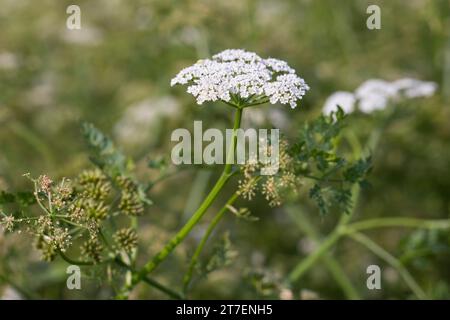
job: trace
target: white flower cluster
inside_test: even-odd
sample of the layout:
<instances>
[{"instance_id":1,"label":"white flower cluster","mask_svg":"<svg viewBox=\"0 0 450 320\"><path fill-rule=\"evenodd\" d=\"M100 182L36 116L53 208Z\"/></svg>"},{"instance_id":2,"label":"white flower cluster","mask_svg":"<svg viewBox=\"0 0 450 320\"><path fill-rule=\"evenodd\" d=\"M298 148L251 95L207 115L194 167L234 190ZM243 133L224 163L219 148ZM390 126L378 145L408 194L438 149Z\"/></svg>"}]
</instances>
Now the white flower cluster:
<instances>
[{"instance_id":1,"label":"white flower cluster","mask_svg":"<svg viewBox=\"0 0 450 320\"><path fill-rule=\"evenodd\" d=\"M350 92L339 91L334 93L327 99L323 108L323 114L329 114L337 109L338 104L346 114L355 111L356 104L361 112L370 113L377 110L381 110L385 109L389 102L394 102L403 99L409 99L421 97L428 97L434 94L437 88L437 84L433 82L427 82L409 78L404 78L392 82L376 79L371 79L364 82L356 89L354 93Z\"/></svg>"},{"instance_id":2,"label":"white flower cluster","mask_svg":"<svg viewBox=\"0 0 450 320\"><path fill-rule=\"evenodd\" d=\"M264 102L287 104L289 103L292 108L296 108L297 100L301 99L309 88L303 79L296 75L295 70L288 66L286 62L274 58L263 59L254 53L239 49L229 49L213 56L212 59L200 60L195 64L180 71L171 82L171 87L177 84L188 85L187 92L195 96L198 104L208 101L214 101L221 100L227 102L234 101L234 97L243 100L248 104Z\"/></svg>"}]
</instances>

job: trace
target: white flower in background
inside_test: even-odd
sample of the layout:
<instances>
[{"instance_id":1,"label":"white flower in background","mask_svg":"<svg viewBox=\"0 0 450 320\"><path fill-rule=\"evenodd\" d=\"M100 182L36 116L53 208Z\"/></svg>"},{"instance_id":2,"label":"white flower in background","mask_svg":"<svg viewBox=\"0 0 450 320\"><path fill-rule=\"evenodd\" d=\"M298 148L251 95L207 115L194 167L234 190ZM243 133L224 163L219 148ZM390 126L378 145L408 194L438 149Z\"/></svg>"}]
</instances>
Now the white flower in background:
<instances>
[{"instance_id":1,"label":"white flower in background","mask_svg":"<svg viewBox=\"0 0 450 320\"><path fill-rule=\"evenodd\" d=\"M433 82L428 82L422 81L415 79L409 78L405 78L392 82L393 86L397 89L398 92L408 98L428 97L433 95L437 89L437 84Z\"/></svg>"},{"instance_id":2,"label":"white flower in background","mask_svg":"<svg viewBox=\"0 0 450 320\"><path fill-rule=\"evenodd\" d=\"M333 112L337 111L339 105L345 113L350 113L354 111L355 103L356 99L353 93L343 91L339 91L334 93L328 97L323 108L323 113L327 115Z\"/></svg>"},{"instance_id":3,"label":"white flower in background","mask_svg":"<svg viewBox=\"0 0 450 320\"><path fill-rule=\"evenodd\" d=\"M437 84L433 82L428 82L410 78L404 78L392 82L376 79L371 79L364 82L356 89L354 93L341 91L333 93L325 102L323 109L323 114L329 114L333 111L337 110L339 104L345 113L352 113L357 105L359 110L365 113L370 113L379 110L385 109L389 103L405 99L409 99L423 97L428 97L433 95L437 89Z\"/></svg>"},{"instance_id":4,"label":"white flower in background","mask_svg":"<svg viewBox=\"0 0 450 320\"><path fill-rule=\"evenodd\" d=\"M148 140L152 134L154 129L156 129L159 122L165 117L167 117L177 113L179 106L177 100L169 96L166 96L158 98L152 98L146 99L128 107L121 120L119 120L114 129L115 134L120 141L124 143L133 144Z\"/></svg>"},{"instance_id":5,"label":"white flower in background","mask_svg":"<svg viewBox=\"0 0 450 320\"><path fill-rule=\"evenodd\" d=\"M363 98L369 95L377 95L394 96L396 93L395 85L394 87L390 82L379 79L369 79L361 84L355 91L355 95L359 98Z\"/></svg>"},{"instance_id":6,"label":"white flower in background","mask_svg":"<svg viewBox=\"0 0 450 320\"><path fill-rule=\"evenodd\" d=\"M390 100L396 96L397 92L396 88L390 83L386 81L377 79L370 79L361 84L355 91L355 96L359 103L359 108L362 112L366 113L370 113L376 110L381 110L385 108Z\"/></svg>"},{"instance_id":7,"label":"white flower in background","mask_svg":"<svg viewBox=\"0 0 450 320\"><path fill-rule=\"evenodd\" d=\"M239 49L229 49L213 56L212 59L200 60L195 64L180 71L171 82L171 87L177 84L188 85L187 92L195 96L198 104L208 101L221 101L236 103L235 98L245 100L246 105L264 102L287 104L294 108L309 88L303 79L296 75L294 70L285 62L274 58L263 59L254 53Z\"/></svg>"}]
</instances>

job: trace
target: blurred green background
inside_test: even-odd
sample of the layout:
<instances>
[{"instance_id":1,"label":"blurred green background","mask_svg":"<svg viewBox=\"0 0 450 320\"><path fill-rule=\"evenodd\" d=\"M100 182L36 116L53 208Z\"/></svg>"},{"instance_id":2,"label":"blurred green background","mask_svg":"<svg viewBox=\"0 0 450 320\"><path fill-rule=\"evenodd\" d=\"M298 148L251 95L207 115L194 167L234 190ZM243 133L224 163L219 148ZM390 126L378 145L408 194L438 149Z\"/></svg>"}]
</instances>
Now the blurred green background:
<instances>
[{"instance_id":1,"label":"blurred green background","mask_svg":"<svg viewBox=\"0 0 450 320\"><path fill-rule=\"evenodd\" d=\"M242 48L266 57L270 56L286 60L311 87L301 106L295 110L282 106L271 106L263 121L281 128L287 136L292 136L303 122L318 115L327 96L338 90L352 91L370 77L391 80L408 77L435 82L440 86L435 97L411 102L402 109L402 115L387 131L376 154L370 189L364 191L357 212L358 217L406 216L435 219L450 218L450 5L448 0L380 1L351 0L334 1L218 0L214 1L184 0L125 1L119 0L75 1L81 8L82 30L68 30L66 9L73 1L0 0L0 189L15 190L29 187L22 174L29 172L35 176L45 173L54 178L72 177L89 164L87 149L80 133L80 121L91 121L113 138L135 161L141 180L151 179L153 173L146 165L149 159L170 154L172 129L182 127L191 128L193 120L203 120L211 127L229 126L231 117L228 108L215 104L197 106L194 99L181 88L170 88L170 79L182 68L227 48ZM263 201L245 203L260 220L254 224L229 218L221 226L221 232L227 229L238 256L232 265L209 275L207 281L198 281L191 298L279 298L279 292L273 288L314 245L295 225L285 208L270 209ZM379 229L368 234L402 261L431 298L450 299L450 234L443 232L431 232L397 229ZM214 179L215 170L189 170L160 185L150 196L155 202L142 220L140 231L142 259L155 252L179 227L203 196ZM0 235L0 270L36 298L108 298L108 290L89 277L84 291L68 291L65 286L65 263L49 264L41 262L27 239L16 235ZM364 298L411 298L411 293L393 269L353 242L343 240L333 252ZM321 298L345 298L322 264L317 264L293 290L295 296L311 292ZM158 278L175 286L180 283L183 269L197 239L195 233L157 272ZM307 215L325 235L334 225L339 211L322 217L306 193L301 191L291 206ZM348 121L350 130L363 140L376 122L369 116L351 115ZM370 291L366 287L366 266L377 263L383 269L383 290ZM366 26L368 4L378 4L381 9L381 30L369 30ZM139 286L134 298L162 298L153 290ZM0 296L13 295L12 285L0 281ZM254 120L249 113L244 120L250 123Z\"/></svg>"}]
</instances>

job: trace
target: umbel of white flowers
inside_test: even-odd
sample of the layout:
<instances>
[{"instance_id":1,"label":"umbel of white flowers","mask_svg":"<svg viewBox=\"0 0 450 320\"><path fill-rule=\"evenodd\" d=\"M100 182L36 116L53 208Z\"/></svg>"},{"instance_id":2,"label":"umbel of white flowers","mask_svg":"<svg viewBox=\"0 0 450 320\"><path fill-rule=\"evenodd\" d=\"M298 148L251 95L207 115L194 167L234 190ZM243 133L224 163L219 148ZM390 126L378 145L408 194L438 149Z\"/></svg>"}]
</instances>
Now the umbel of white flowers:
<instances>
[{"instance_id":1,"label":"umbel of white flowers","mask_svg":"<svg viewBox=\"0 0 450 320\"><path fill-rule=\"evenodd\" d=\"M336 110L338 105L342 108L345 113L352 113L357 105L359 110L365 113L370 113L374 111L385 109L389 102L397 101L401 99L409 99L423 97L427 97L433 95L437 88L437 84L433 82L427 82L409 78L404 78L392 82L376 79L371 79L364 82L356 89L354 93L350 92L340 91L336 92L329 96L324 105L323 109L323 113L327 115Z\"/></svg>"},{"instance_id":2,"label":"umbel of white flowers","mask_svg":"<svg viewBox=\"0 0 450 320\"><path fill-rule=\"evenodd\" d=\"M309 87L285 61L272 58L264 59L254 53L239 49L229 49L216 54L210 59L199 60L195 64L180 71L171 81L171 87L177 84L188 85L187 92L196 97L197 103L201 104L206 101L221 101L234 104L239 103L248 106L267 102L274 103L289 104L292 108L296 107L298 100L302 99Z\"/></svg>"}]
</instances>

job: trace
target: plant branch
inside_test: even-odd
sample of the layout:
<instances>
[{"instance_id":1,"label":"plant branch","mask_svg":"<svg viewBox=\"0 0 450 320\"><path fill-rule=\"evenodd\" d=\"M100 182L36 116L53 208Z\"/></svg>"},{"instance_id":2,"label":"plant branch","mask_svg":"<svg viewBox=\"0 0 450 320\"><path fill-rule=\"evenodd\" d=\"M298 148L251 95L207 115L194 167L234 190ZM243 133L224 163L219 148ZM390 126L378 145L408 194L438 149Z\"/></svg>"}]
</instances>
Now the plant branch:
<instances>
[{"instance_id":1,"label":"plant branch","mask_svg":"<svg viewBox=\"0 0 450 320\"><path fill-rule=\"evenodd\" d=\"M364 230L376 228L391 227L421 228L422 229L450 229L450 219L432 220L402 217L388 217L384 218L369 219L357 222L347 225L345 232L349 234L352 233Z\"/></svg>"},{"instance_id":2,"label":"plant branch","mask_svg":"<svg viewBox=\"0 0 450 320\"><path fill-rule=\"evenodd\" d=\"M333 277L336 282L341 288L346 297L353 300L360 299L358 292L351 282L349 278L345 273L340 264L333 256L332 254L327 252L321 258L326 267ZM319 241L320 237L319 233L306 216L301 210L296 210L294 213L295 207L288 207L286 211L287 211L288 215L292 218L299 228L301 230L305 233L305 235L315 241Z\"/></svg>"},{"instance_id":3,"label":"plant branch","mask_svg":"<svg viewBox=\"0 0 450 320\"><path fill-rule=\"evenodd\" d=\"M316 251L315 251L295 266L293 270L289 275L288 278L291 283L299 280L308 269L315 264L318 259L328 251L340 238L343 234L344 228L349 222L355 213L357 206L360 193L360 188L356 183L352 188L351 195L352 193L352 200L353 206L351 212L347 214L343 214L334 230L331 233L319 246ZM367 156L370 152L374 152L380 140L384 127L384 123L372 132L366 144L366 146L362 151L359 147L353 150L355 158L359 158L361 156Z\"/></svg>"},{"instance_id":4,"label":"plant branch","mask_svg":"<svg viewBox=\"0 0 450 320\"><path fill-rule=\"evenodd\" d=\"M85 266L89 265L93 265L95 263L88 261L78 261L71 258L66 255L60 250L58 250L58 254L60 255L63 260L72 265L85 265Z\"/></svg>"},{"instance_id":5,"label":"plant branch","mask_svg":"<svg viewBox=\"0 0 450 320\"><path fill-rule=\"evenodd\" d=\"M405 282L411 290L420 300L429 299L423 290L417 283L406 268L402 264L397 258L396 258L369 238L361 233L356 232L351 234L350 232L349 237L358 242L374 253L376 255L388 263L397 270Z\"/></svg>"},{"instance_id":6,"label":"plant branch","mask_svg":"<svg viewBox=\"0 0 450 320\"><path fill-rule=\"evenodd\" d=\"M183 299L183 296L177 292L169 288L155 280L147 276L143 277L142 281L153 287L166 294L170 297L174 299L179 300ZM130 266L121 260L120 258L117 258L113 260L116 264L124 268L133 273L137 272Z\"/></svg>"},{"instance_id":7,"label":"plant branch","mask_svg":"<svg viewBox=\"0 0 450 320\"><path fill-rule=\"evenodd\" d=\"M198 261L198 259L207 241L215 228L224 215L228 210L228 206L233 204L239 196L239 192L235 192L229 199L224 206L223 206L212 220L197 247L192 257L187 271L183 279L183 291L186 292L189 286L193 273L195 267Z\"/></svg>"},{"instance_id":8,"label":"plant branch","mask_svg":"<svg viewBox=\"0 0 450 320\"><path fill-rule=\"evenodd\" d=\"M234 155L237 143L237 130L240 126L243 110L242 108L237 108L234 121L232 142L230 145L227 161L222 174L212 189L198 209L176 235L164 246L162 250L158 253L148 262L144 266L133 278L132 282L128 289L130 290L133 287L139 282L148 274L154 270L159 264L167 258L167 257L190 232L203 216L216 198L226 183L233 174L232 171L232 165L234 161Z\"/></svg>"}]
</instances>

